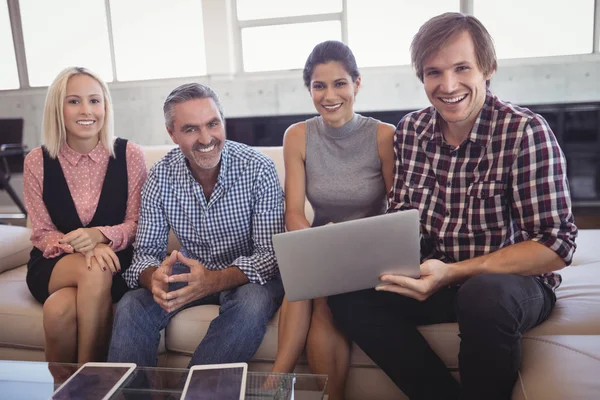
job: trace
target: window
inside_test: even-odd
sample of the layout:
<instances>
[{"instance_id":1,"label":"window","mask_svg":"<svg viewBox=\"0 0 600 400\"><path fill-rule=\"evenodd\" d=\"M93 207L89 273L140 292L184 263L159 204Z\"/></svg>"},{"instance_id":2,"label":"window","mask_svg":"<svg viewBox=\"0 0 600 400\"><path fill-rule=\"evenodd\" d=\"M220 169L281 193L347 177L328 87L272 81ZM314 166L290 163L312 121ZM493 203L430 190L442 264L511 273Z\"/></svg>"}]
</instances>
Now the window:
<instances>
[{"instance_id":1,"label":"window","mask_svg":"<svg viewBox=\"0 0 600 400\"><path fill-rule=\"evenodd\" d=\"M242 37L244 70L248 72L293 69L303 68L307 57L317 43L327 40L341 40L341 23L337 21L290 24L256 27L242 29Z\"/></svg>"},{"instance_id":2,"label":"window","mask_svg":"<svg viewBox=\"0 0 600 400\"><path fill-rule=\"evenodd\" d=\"M306 58L316 44L326 40L342 40L342 21L343 0L312 0L292 1L270 0L237 0L238 26L241 32L241 39L243 66L244 72L269 71L303 68Z\"/></svg>"},{"instance_id":3,"label":"window","mask_svg":"<svg viewBox=\"0 0 600 400\"><path fill-rule=\"evenodd\" d=\"M342 0L297 0L293 1L285 0L237 0L237 13L239 21L248 20L252 20L305 15L312 15L330 13L338 13L342 11Z\"/></svg>"},{"instance_id":4,"label":"window","mask_svg":"<svg viewBox=\"0 0 600 400\"><path fill-rule=\"evenodd\" d=\"M202 20L202 2L194 0L171 0L167 2L151 2L143 0L110 0L117 80L122 81L205 75L206 67L203 25Z\"/></svg>"},{"instance_id":5,"label":"window","mask_svg":"<svg viewBox=\"0 0 600 400\"><path fill-rule=\"evenodd\" d=\"M103 0L57 0L49 1L27 0L19 0L20 6L26 57L29 76L31 86L46 86L50 84L61 70L69 66L81 66L89 68L101 76L105 80L110 82L113 78L112 73L105 5Z\"/></svg>"},{"instance_id":6,"label":"window","mask_svg":"<svg viewBox=\"0 0 600 400\"><path fill-rule=\"evenodd\" d=\"M408 0L347 0L348 30L348 44L355 56L359 67L365 67L410 64L410 43L422 24L432 17L442 13L451 11L458 12L460 8L460 0L424 0L420 1Z\"/></svg>"},{"instance_id":7,"label":"window","mask_svg":"<svg viewBox=\"0 0 600 400\"><path fill-rule=\"evenodd\" d=\"M0 5L0 57L2 61L0 64L0 90L7 89L19 89L19 80L12 36L11 27L8 11L8 7L6 2L2 2Z\"/></svg>"},{"instance_id":8,"label":"window","mask_svg":"<svg viewBox=\"0 0 600 400\"><path fill-rule=\"evenodd\" d=\"M510 58L533 57L591 53L593 44L594 0L572 0L566 3L549 3L545 0L507 0L500 2L485 0L474 0L474 14L486 27L494 39L498 58Z\"/></svg>"}]
</instances>

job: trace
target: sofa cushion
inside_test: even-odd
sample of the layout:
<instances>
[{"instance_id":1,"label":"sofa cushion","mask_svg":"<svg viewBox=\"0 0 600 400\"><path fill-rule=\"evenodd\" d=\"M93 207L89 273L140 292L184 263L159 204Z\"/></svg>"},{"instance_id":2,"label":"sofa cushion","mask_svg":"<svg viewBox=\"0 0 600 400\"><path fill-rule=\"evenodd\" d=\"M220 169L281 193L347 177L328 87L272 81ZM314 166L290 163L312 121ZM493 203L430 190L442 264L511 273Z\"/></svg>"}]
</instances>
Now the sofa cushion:
<instances>
[{"instance_id":1,"label":"sofa cushion","mask_svg":"<svg viewBox=\"0 0 600 400\"><path fill-rule=\"evenodd\" d=\"M600 239L600 229L585 229L578 231L578 235L575 241L577 246L572 261L571 266L575 266L588 264L600 261L600 253L596 247Z\"/></svg>"},{"instance_id":2,"label":"sofa cushion","mask_svg":"<svg viewBox=\"0 0 600 400\"><path fill-rule=\"evenodd\" d=\"M2 240L2 244L0 247L0 273L20 266L27 263L32 246L30 240L31 230L24 227L5 225L0 225L0 237Z\"/></svg>"},{"instance_id":3,"label":"sofa cushion","mask_svg":"<svg viewBox=\"0 0 600 400\"><path fill-rule=\"evenodd\" d=\"M42 316L42 306L32 296L29 291L25 282L26 266L20 266L19 268L0 274L0 319L2 322L2 329L0 329L0 346L44 350L44 334Z\"/></svg>"},{"instance_id":4,"label":"sofa cushion","mask_svg":"<svg viewBox=\"0 0 600 400\"><path fill-rule=\"evenodd\" d=\"M552 400L575 399L597 399L600 392L600 381L597 377L597 372L600 368L600 339L594 335L583 336L573 335L561 336L527 337L523 339L522 360L519 380L515 386L513 393L513 400L537 399Z\"/></svg>"}]
</instances>

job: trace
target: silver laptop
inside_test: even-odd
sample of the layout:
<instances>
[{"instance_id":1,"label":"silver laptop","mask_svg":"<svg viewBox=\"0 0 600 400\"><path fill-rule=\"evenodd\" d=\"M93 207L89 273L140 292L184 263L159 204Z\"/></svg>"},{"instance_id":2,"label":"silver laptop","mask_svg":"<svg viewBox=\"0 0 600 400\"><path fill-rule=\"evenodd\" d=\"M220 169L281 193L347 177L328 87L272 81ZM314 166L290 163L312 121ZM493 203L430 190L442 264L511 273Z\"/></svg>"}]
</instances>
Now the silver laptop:
<instances>
[{"instance_id":1,"label":"silver laptop","mask_svg":"<svg viewBox=\"0 0 600 400\"><path fill-rule=\"evenodd\" d=\"M290 301L309 299L375 287L381 283L380 276L384 274L397 274L416 278L420 276L420 233L419 214L417 210L408 210L399 212L307 229L273 235L273 243L287 298Z\"/></svg>"}]
</instances>

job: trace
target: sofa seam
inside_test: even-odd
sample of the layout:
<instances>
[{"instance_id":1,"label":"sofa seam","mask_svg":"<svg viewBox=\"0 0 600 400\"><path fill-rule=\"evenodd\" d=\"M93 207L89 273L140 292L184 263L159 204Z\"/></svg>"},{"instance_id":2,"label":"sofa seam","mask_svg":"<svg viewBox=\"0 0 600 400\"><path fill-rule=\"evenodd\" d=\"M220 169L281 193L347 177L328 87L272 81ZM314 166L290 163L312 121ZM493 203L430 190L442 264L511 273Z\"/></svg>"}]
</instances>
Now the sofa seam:
<instances>
[{"instance_id":1,"label":"sofa seam","mask_svg":"<svg viewBox=\"0 0 600 400\"><path fill-rule=\"evenodd\" d=\"M532 340L546 343L558 346L571 351L579 354L593 359L597 361L600 361L600 357L589 354L582 351L574 348L567 345L562 344L552 340L540 338L541 337L523 337L524 340ZM564 335L567 336L569 335Z\"/></svg>"}]
</instances>

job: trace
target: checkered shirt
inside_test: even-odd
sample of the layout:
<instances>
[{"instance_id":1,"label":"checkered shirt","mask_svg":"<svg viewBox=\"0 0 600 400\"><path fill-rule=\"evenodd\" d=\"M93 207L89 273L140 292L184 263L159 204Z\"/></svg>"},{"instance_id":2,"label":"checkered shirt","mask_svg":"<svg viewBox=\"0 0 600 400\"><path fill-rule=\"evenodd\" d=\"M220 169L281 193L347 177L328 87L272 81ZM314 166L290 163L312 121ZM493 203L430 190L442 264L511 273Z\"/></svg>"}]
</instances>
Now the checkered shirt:
<instances>
[{"instance_id":1,"label":"checkered shirt","mask_svg":"<svg viewBox=\"0 0 600 400\"><path fill-rule=\"evenodd\" d=\"M123 275L130 288L137 288L141 272L149 266L159 266L166 256L169 230L172 229L182 246L181 252L186 256L200 261L210 270L220 270L233 266L239 267L252 283L264 284L279 273L272 243L272 235L284 231L283 193L274 164L271 159L248 146L226 140L222 153L220 172L214 189L207 204L201 185L192 177L185 157L179 148L172 150L152 167L142 191L142 197L137 234L134 246L135 250L132 265Z\"/></svg>"},{"instance_id":2,"label":"checkered shirt","mask_svg":"<svg viewBox=\"0 0 600 400\"><path fill-rule=\"evenodd\" d=\"M551 129L543 118L527 109L503 102L488 91L484 105L467 139L455 149L444 141L438 121L441 117L432 106L409 114L398 123L394 142L395 152L394 184L390 196L389 212L414 208L419 210L422 230L421 249L422 260L433 258L452 263L487 254L511 244L528 240L536 241L555 251L568 265L572 260L577 232L573 217L564 156ZM543 283L555 290L563 280L557 273L547 273L539 277Z\"/></svg>"}]
</instances>

